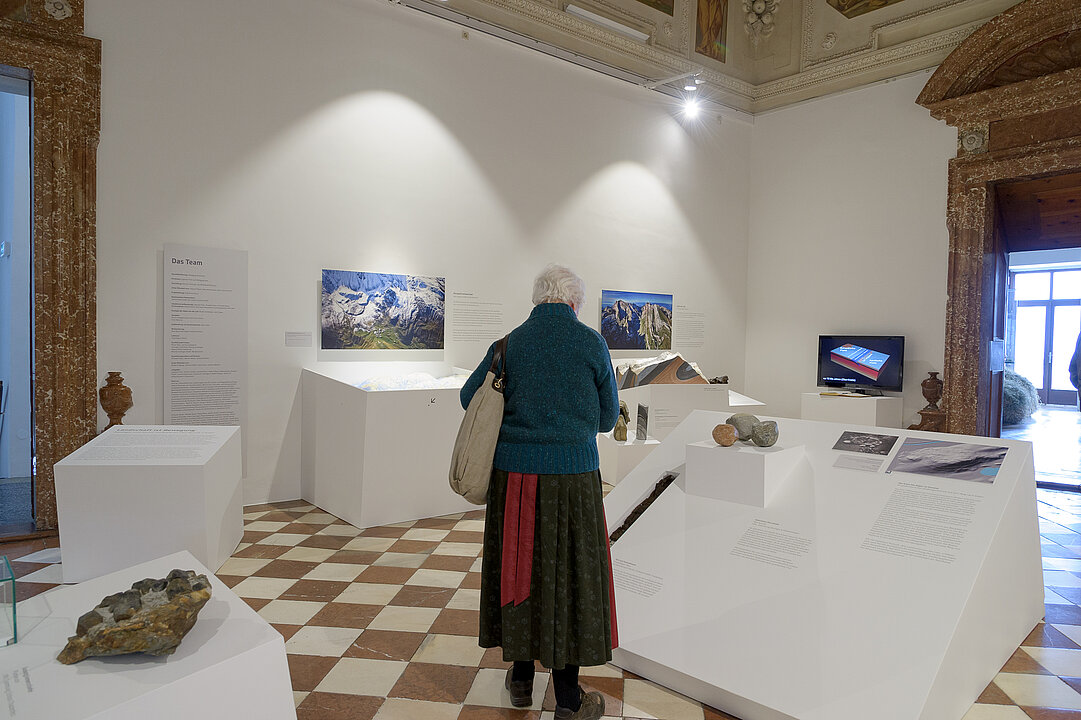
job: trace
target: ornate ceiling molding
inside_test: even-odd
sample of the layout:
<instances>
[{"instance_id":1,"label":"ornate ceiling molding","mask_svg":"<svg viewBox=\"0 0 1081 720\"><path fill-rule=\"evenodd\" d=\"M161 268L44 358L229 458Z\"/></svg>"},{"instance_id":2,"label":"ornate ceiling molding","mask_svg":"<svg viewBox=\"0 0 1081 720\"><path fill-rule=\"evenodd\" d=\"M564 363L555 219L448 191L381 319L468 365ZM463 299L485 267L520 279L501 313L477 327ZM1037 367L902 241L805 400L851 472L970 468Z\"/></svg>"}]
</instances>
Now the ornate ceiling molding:
<instances>
[{"instance_id":1,"label":"ornate ceiling molding","mask_svg":"<svg viewBox=\"0 0 1081 720\"><path fill-rule=\"evenodd\" d=\"M801 37L790 46L798 54L784 76L764 81L755 79L755 57L747 56L749 41L737 42L732 36L737 27L728 27L729 43L727 63L717 62L694 52L696 0L675 0L673 17L632 0L574 0L574 4L649 35L645 43L564 11L569 0L451 0L449 4L428 0L397 0L413 7L440 7L489 25L506 39L529 38L540 43L531 46L581 64L636 82L642 84L689 72L699 72L701 97L744 112L758 112L937 65L988 18L979 14L1008 0L941 0L904 14L872 25L866 42L857 47L834 38L816 50L823 8L836 15L841 24L852 23L822 4L825 0L802 0L802 28L799 19L777 32L801 32ZM729 24L739 25L741 5L729 0ZM822 52L836 46L838 52L822 57Z\"/></svg>"},{"instance_id":2,"label":"ornate ceiling molding","mask_svg":"<svg viewBox=\"0 0 1081 720\"><path fill-rule=\"evenodd\" d=\"M868 39L863 45L820 58L814 58L814 30L817 20L817 7L814 0L808 0L804 3L803 22L803 32L800 63L801 70L808 70L818 66L836 62L863 53L870 53L879 49L879 38L882 33L901 25L965 3L968 0L950 0L870 26Z\"/></svg>"},{"instance_id":3,"label":"ornate ceiling molding","mask_svg":"<svg viewBox=\"0 0 1081 720\"><path fill-rule=\"evenodd\" d=\"M776 81L755 86L753 99L758 102L810 89L847 78L857 77L901 63L926 59L925 67L933 63L933 58L944 56L954 48L980 26L982 22L976 22L910 42L881 50L854 55L846 54L838 61L816 64L810 69Z\"/></svg>"},{"instance_id":4,"label":"ornate ceiling molding","mask_svg":"<svg viewBox=\"0 0 1081 720\"><path fill-rule=\"evenodd\" d=\"M658 28L658 21L643 14L632 14L603 0L587 0L583 5L597 8L609 17L631 19L629 25L649 32L650 42L639 42L567 13L562 9L566 3L556 7L532 0L479 0L478 5L486 5L533 21L547 28L571 35L576 38L610 51L649 62L668 69L676 68L675 59L687 60L657 45L657 38L664 35L663 24ZM673 49L686 51L691 25L689 0L677 0L675 16L671 19L680 26L678 34L684 41L673 43Z\"/></svg>"}]
</instances>

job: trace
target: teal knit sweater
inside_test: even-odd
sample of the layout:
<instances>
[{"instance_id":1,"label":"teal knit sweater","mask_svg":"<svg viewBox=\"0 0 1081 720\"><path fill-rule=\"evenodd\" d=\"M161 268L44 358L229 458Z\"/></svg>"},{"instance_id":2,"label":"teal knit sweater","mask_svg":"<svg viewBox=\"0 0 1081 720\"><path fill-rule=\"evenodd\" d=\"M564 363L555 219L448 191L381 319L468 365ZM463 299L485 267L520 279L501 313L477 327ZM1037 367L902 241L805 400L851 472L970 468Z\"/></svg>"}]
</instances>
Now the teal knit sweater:
<instances>
[{"instance_id":1,"label":"teal knit sweater","mask_svg":"<svg viewBox=\"0 0 1081 720\"><path fill-rule=\"evenodd\" d=\"M507 374L504 396L504 415L494 460L494 467L511 472L546 474L572 474L592 471L600 467L595 434L613 429L619 411L617 391L609 352L600 334L578 321L570 306L562 303L543 303L535 307L527 320L509 334L505 359ZM493 357L494 343L461 390L461 403L466 408L483 381Z\"/></svg>"}]
</instances>

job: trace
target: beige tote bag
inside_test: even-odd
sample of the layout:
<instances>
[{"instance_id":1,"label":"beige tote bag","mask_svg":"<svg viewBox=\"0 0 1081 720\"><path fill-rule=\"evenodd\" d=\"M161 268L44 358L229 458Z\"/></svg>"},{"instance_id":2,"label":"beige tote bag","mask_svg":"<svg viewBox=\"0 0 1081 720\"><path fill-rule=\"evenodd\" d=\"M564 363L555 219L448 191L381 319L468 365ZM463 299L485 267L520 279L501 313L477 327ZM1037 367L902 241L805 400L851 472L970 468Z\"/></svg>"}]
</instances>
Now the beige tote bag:
<instances>
[{"instance_id":1,"label":"beige tote bag","mask_svg":"<svg viewBox=\"0 0 1081 720\"><path fill-rule=\"evenodd\" d=\"M457 493L473 504L484 505L492 471L494 456L503 417L504 400L503 395L506 373L504 358L507 340L506 335L496 343L491 364L484 381L471 400L461 423L452 453L449 476L450 487Z\"/></svg>"}]
</instances>

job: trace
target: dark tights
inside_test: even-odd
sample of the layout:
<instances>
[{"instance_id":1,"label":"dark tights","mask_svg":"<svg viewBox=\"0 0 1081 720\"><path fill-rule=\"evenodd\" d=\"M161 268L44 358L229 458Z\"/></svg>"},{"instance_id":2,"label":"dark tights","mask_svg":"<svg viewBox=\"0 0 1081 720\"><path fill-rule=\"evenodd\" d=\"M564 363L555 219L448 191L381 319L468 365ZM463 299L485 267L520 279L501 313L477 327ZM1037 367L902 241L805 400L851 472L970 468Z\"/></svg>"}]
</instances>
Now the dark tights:
<instances>
[{"instance_id":1,"label":"dark tights","mask_svg":"<svg viewBox=\"0 0 1081 720\"><path fill-rule=\"evenodd\" d=\"M580 708L580 692L578 683L579 673L579 666L568 664L562 669L553 670L552 675L557 706L576 711ZM533 681L535 673L535 667L533 661L514 661L511 680L518 681Z\"/></svg>"}]
</instances>

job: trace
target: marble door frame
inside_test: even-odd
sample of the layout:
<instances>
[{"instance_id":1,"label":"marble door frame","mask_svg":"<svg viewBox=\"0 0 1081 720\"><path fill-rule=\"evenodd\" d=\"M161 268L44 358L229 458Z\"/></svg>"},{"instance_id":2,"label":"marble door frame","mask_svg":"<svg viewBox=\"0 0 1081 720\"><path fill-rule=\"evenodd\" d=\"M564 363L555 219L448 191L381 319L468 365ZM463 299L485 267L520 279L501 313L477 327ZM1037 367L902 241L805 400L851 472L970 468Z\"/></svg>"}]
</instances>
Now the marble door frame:
<instances>
[{"instance_id":1,"label":"marble door frame","mask_svg":"<svg viewBox=\"0 0 1081 720\"><path fill-rule=\"evenodd\" d=\"M947 217L949 240L943 398L949 432L986 436L991 426L989 421L995 309L995 186L1000 183L1081 171L1081 105L1081 17L1075 0L1027 0L991 20L958 46L931 77L916 102L958 130L957 156L949 161Z\"/></svg>"},{"instance_id":2,"label":"marble door frame","mask_svg":"<svg viewBox=\"0 0 1081 720\"><path fill-rule=\"evenodd\" d=\"M100 41L83 36L83 0L65 0L61 2L16 4L0 22L0 64L29 71L32 91L32 155L34 352L35 523L38 531L57 529L53 465L93 437L97 431L96 274L96 154L100 125Z\"/></svg>"}]
</instances>

